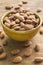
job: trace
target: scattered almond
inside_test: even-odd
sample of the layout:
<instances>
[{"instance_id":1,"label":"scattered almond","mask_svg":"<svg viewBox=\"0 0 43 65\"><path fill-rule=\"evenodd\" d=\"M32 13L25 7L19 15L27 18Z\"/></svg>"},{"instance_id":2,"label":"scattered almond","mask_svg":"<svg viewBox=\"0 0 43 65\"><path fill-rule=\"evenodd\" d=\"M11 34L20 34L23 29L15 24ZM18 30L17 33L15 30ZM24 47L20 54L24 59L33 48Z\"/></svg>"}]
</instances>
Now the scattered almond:
<instances>
[{"instance_id":1,"label":"scattered almond","mask_svg":"<svg viewBox=\"0 0 43 65\"><path fill-rule=\"evenodd\" d=\"M2 60L6 58L7 56L7 55L4 51L1 55L0 53L0 60Z\"/></svg>"},{"instance_id":2,"label":"scattered almond","mask_svg":"<svg viewBox=\"0 0 43 65\"><path fill-rule=\"evenodd\" d=\"M13 55L16 55L20 53L20 50L19 49L15 49L11 51L12 56Z\"/></svg>"},{"instance_id":3,"label":"scattered almond","mask_svg":"<svg viewBox=\"0 0 43 65\"><path fill-rule=\"evenodd\" d=\"M18 6L13 9L17 10L20 9L20 6Z\"/></svg>"},{"instance_id":4,"label":"scattered almond","mask_svg":"<svg viewBox=\"0 0 43 65\"><path fill-rule=\"evenodd\" d=\"M42 33L43 35L43 27L41 27L39 31L41 35Z\"/></svg>"},{"instance_id":5,"label":"scattered almond","mask_svg":"<svg viewBox=\"0 0 43 65\"><path fill-rule=\"evenodd\" d=\"M25 1L22 1L23 4L27 4L29 2Z\"/></svg>"},{"instance_id":6,"label":"scattered almond","mask_svg":"<svg viewBox=\"0 0 43 65\"><path fill-rule=\"evenodd\" d=\"M31 41L27 42L29 41L25 42L23 45L24 47L28 47L33 43Z\"/></svg>"},{"instance_id":7,"label":"scattered almond","mask_svg":"<svg viewBox=\"0 0 43 65\"><path fill-rule=\"evenodd\" d=\"M36 44L34 49L37 53L40 49L40 44Z\"/></svg>"},{"instance_id":8,"label":"scattered almond","mask_svg":"<svg viewBox=\"0 0 43 65\"><path fill-rule=\"evenodd\" d=\"M34 61L35 63L39 63L43 62L43 57L35 57Z\"/></svg>"},{"instance_id":9,"label":"scattered almond","mask_svg":"<svg viewBox=\"0 0 43 65\"><path fill-rule=\"evenodd\" d=\"M5 36L3 32L1 32L0 37L0 39L3 39Z\"/></svg>"},{"instance_id":10,"label":"scattered almond","mask_svg":"<svg viewBox=\"0 0 43 65\"><path fill-rule=\"evenodd\" d=\"M8 10L10 9L14 7L13 6L12 4L8 4L4 7Z\"/></svg>"},{"instance_id":11,"label":"scattered almond","mask_svg":"<svg viewBox=\"0 0 43 65\"><path fill-rule=\"evenodd\" d=\"M12 62L17 64L18 63L22 62L22 57L20 56L18 56L14 58L13 57Z\"/></svg>"},{"instance_id":12,"label":"scattered almond","mask_svg":"<svg viewBox=\"0 0 43 65\"><path fill-rule=\"evenodd\" d=\"M38 8L37 11L37 13L41 12L41 8Z\"/></svg>"},{"instance_id":13,"label":"scattered almond","mask_svg":"<svg viewBox=\"0 0 43 65\"><path fill-rule=\"evenodd\" d=\"M0 52L1 54L4 50L3 46L1 44L0 46Z\"/></svg>"},{"instance_id":14,"label":"scattered almond","mask_svg":"<svg viewBox=\"0 0 43 65\"><path fill-rule=\"evenodd\" d=\"M25 51L24 56L28 57L31 56L32 52L32 49L31 48L27 48Z\"/></svg>"},{"instance_id":15,"label":"scattered almond","mask_svg":"<svg viewBox=\"0 0 43 65\"><path fill-rule=\"evenodd\" d=\"M7 39L3 39L2 42L3 46L6 46L8 44Z\"/></svg>"}]
</instances>

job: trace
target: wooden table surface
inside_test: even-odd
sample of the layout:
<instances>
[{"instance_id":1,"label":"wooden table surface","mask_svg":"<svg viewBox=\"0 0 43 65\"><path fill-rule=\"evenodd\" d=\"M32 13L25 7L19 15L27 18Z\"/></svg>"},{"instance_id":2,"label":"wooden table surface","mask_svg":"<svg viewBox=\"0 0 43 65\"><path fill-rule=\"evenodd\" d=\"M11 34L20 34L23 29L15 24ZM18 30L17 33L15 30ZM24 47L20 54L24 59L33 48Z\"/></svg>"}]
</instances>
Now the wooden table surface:
<instances>
[{"instance_id":1,"label":"wooden table surface","mask_svg":"<svg viewBox=\"0 0 43 65\"><path fill-rule=\"evenodd\" d=\"M43 56L43 35L41 35L40 36L39 31L36 36L31 40L32 42L32 47L31 45L32 49L36 43L39 43L40 45L40 52L37 52L37 53L33 51L32 55L28 58L23 58L23 61L19 64L17 65L35 65L33 62L33 61L36 55L37 56ZM16 45L19 43L15 41L10 39L11 38L7 38L8 42L8 45L6 46L5 47L6 50L5 50L7 53L8 54L7 59L0 61L0 65L16 65L10 62L12 61L10 61L12 57L15 57L11 55L10 52L11 50L18 47L18 48L22 49L22 51L19 55L23 56L23 52L25 51L25 48L20 47L22 46ZM24 6L23 4L24 8L29 8L33 11L36 12L37 8L39 8L43 9L43 4L43 0L27 0L28 2L28 4ZM0 18L1 20L2 15L6 12L10 10L5 10L5 5L8 3L14 4L15 7L17 4L18 3L23 0L0 0ZM42 11L39 15L43 18L43 10ZM2 29L1 23L0 25L0 29ZM0 43L1 45L2 41L0 41ZM40 64L39 65L43 65L43 63ZM14 9L15 8L11 9L14 10ZM37 64L35 64L37 65L39 64ZM2 21L0 21L0 22L1 22Z\"/></svg>"}]
</instances>

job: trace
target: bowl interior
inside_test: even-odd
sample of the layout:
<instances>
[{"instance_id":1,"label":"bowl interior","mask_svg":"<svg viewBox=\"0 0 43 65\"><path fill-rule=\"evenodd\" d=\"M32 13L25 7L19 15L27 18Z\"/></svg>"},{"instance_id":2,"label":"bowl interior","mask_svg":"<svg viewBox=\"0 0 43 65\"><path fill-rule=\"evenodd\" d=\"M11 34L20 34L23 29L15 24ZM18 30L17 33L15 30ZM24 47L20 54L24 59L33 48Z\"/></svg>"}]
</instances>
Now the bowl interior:
<instances>
[{"instance_id":1,"label":"bowl interior","mask_svg":"<svg viewBox=\"0 0 43 65\"><path fill-rule=\"evenodd\" d=\"M4 16L2 16L1 20L1 24L5 27L11 31L21 34L23 33L32 31L36 29L40 26L41 26L42 22L42 20L40 16L36 13L34 14L39 17L39 25L36 27L32 29L24 31L17 31L9 28L3 24L3 20L7 14L8 16L8 14L13 12L15 11L11 11L6 13L5 12Z\"/></svg>"}]
</instances>

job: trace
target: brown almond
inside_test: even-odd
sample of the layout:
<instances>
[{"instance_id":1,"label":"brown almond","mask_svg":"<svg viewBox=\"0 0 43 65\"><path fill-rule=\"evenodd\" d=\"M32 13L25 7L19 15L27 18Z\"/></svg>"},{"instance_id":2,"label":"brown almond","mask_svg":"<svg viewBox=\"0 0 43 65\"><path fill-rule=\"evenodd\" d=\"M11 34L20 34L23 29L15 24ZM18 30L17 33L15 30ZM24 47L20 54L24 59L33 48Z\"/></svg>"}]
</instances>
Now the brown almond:
<instances>
[{"instance_id":1,"label":"brown almond","mask_svg":"<svg viewBox=\"0 0 43 65\"><path fill-rule=\"evenodd\" d=\"M0 45L0 52L1 54L4 50L3 46Z\"/></svg>"},{"instance_id":2,"label":"brown almond","mask_svg":"<svg viewBox=\"0 0 43 65\"><path fill-rule=\"evenodd\" d=\"M34 49L37 53L40 49L40 44L36 44Z\"/></svg>"},{"instance_id":3,"label":"brown almond","mask_svg":"<svg viewBox=\"0 0 43 65\"><path fill-rule=\"evenodd\" d=\"M8 17L6 17L5 16L4 21L3 23L8 22L6 23L10 23L10 21Z\"/></svg>"},{"instance_id":4,"label":"brown almond","mask_svg":"<svg viewBox=\"0 0 43 65\"><path fill-rule=\"evenodd\" d=\"M26 29L25 30L31 29L35 27L31 24L26 24L26 25L22 22L19 24Z\"/></svg>"},{"instance_id":5,"label":"brown almond","mask_svg":"<svg viewBox=\"0 0 43 65\"><path fill-rule=\"evenodd\" d=\"M18 13L17 14L16 12L15 17L22 21L24 20L24 17L22 16Z\"/></svg>"},{"instance_id":6,"label":"brown almond","mask_svg":"<svg viewBox=\"0 0 43 65\"><path fill-rule=\"evenodd\" d=\"M27 4L29 2L25 1L22 1L23 4Z\"/></svg>"},{"instance_id":7,"label":"brown almond","mask_svg":"<svg viewBox=\"0 0 43 65\"><path fill-rule=\"evenodd\" d=\"M3 32L0 34L0 39L4 39L5 36Z\"/></svg>"},{"instance_id":8,"label":"brown almond","mask_svg":"<svg viewBox=\"0 0 43 65\"><path fill-rule=\"evenodd\" d=\"M12 21L11 24L11 26L15 25L15 21Z\"/></svg>"},{"instance_id":9,"label":"brown almond","mask_svg":"<svg viewBox=\"0 0 43 65\"><path fill-rule=\"evenodd\" d=\"M35 63L39 63L43 62L43 57L35 57L34 61Z\"/></svg>"},{"instance_id":10,"label":"brown almond","mask_svg":"<svg viewBox=\"0 0 43 65\"><path fill-rule=\"evenodd\" d=\"M25 47L29 47L32 43L31 41L26 41L28 42L25 42L23 46Z\"/></svg>"},{"instance_id":11,"label":"brown almond","mask_svg":"<svg viewBox=\"0 0 43 65\"><path fill-rule=\"evenodd\" d=\"M6 58L7 56L7 55L4 51L1 55L0 53L0 60L2 60Z\"/></svg>"},{"instance_id":12,"label":"brown almond","mask_svg":"<svg viewBox=\"0 0 43 65\"><path fill-rule=\"evenodd\" d=\"M17 10L20 9L20 6L18 6L13 9Z\"/></svg>"},{"instance_id":13,"label":"brown almond","mask_svg":"<svg viewBox=\"0 0 43 65\"><path fill-rule=\"evenodd\" d=\"M20 28L20 31L25 31L25 28Z\"/></svg>"},{"instance_id":14,"label":"brown almond","mask_svg":"<svg viewBox=\"0 0 43 65\"><path fill-rule=\"evenodd\" d=\"M3 39L2 42L3 46L6 46L8 44L7 39Z\"/></svg>"},{"instance_id":15,"label":"brown almond","mask_svg":"<svg viewBox=\"0 0 43 65\"><path fill-rule=\"evenodd\" d=\"M32 52L32 49L31 48L27 48L25 51L24 56L28 57L31 56Z\"/></svg>"},{"instance_id":16,"label":"brown almond","mask_svg":"<svg viewBox=\"0 0 43 65\"><path fill-rule=\"evenodd\" d=\"M33 23L33 21L28 19L27 18L26 23L31 24Z\"/></svg>"},{"instance_id":17,"label":"brown almond","mask_svg":"<svg viewBox=\"0 0 43 65\"><path fill-rule=\"evenodd\" d=\"M18 30L16 31L20 30L20 26L16 26L15 28L14 26L14 30Z\"/></svg>"},{"instance_id":18,"label":"brown almond","mask_svg":"<svg viewBox=\"0 0 43 65\"><path fill-rule=\"evenodd\" d=\"M39 31L41 35L42 33L43 35L43 27L41 27Z\"/></svg>"},{"instance_id":19,"label":"brown almond","mask_svg":"<svg viewBox=\"0 0 43 65\"><path fill-rule=\"evenodd\" d=\"M32 22L33 20L32 24L36 27L39 23L39 19L33 19Z\"/></svg>"},{"instance_id":20,"label":"brown almond","mask_svg":"<svg viewBox=\"0 0 43 65\"><path fill-rule=\"evenodd\" d=\"M13 5L12 4L8 4L4 7L9 10L9 9L13 8Z\"/></svg>"},{"instance_id":21,"label":"brown almond","mask_svg":"<svg viewBox=\"0 0 43 65\"><path fill-rule=\"evenodd\" d=\"M34 28L34 25L30 24L27 24L24 26L26 30L30 30L30 29Z\"/></svg>"},{"instance_id":22,"label":"brown almond","mask_svg":"<svg viewBox=\"0 0 43 65\"><path fill-rule=\"evenodd\" d=\"M12 26L12 29L16 29L16 27L20 28L19 25L20 24L16 24Z\"/></svg>"},{"instance_id":23,"label":"brown almond","mask_svg":"<svg viewBox=\"0 0 43 65\"><path fill-rule=\"evenodd\" d=\"M20 23L20 21L21 20L17 19L16 18L15 23L19 24L17 23Z\"/></svg>"},{"instance_id":24,"label":"brown almond","mask_svg":"<svg viewBox=\"0 0 43 65\"><path fill-rule=\"evenodd\" d=\"M15 20L14 19L15 14L11 14L13 15L9 16L9 19L11 20ZM10 21L10 22L11 22L12 21Z\"/></svg>"},{"instance_id":25,"label":"brown almond","mask_svg":"<svg viewBox=\"0 0 43 65\"><path fill-rule=\"evenodd\" d=\"M36 12L38 13L42 11L41 8L38 8Z\"/></svg>"},{"instance_id":26,"label":"brown almond","mask_svg":"<svg viewBox=\"0 0 43 65\"><path fill-rule=\"evenodd\" d=\"M9 23L5 22L5 24L9 29L11 25Z\"/></svg>"},{"instance_id":27,"label":"brown almond","mask_svg":"<svg viewBox=\"0 0 43 65\"><path fill-rule=\"evenodd\" d=\"M22 22L20 23L21 27L24 27L26 25Z\"/></svg>"},{"instance_id":28,"label":"brown almond","mask_svg":"<svg viewBox=\"0 0 43 65\"><path fill-rule=\"evenodd\" d=\"M12 56L13 55L16 55L20 53L20 50L19 49L15 49L11 51Z\"/></svg>"},{"instance_id":29,"label":"brown almond","mask_svg":"<svg viewBox=\"0 0 43 65\"><path fill-rule=\"evenodd\" d=\"M22 21L24 21L24 17L23 16L19 16L18 19Z\"/></svg>"},{"instance_id":30,"label":"brown almond","mask_svg":"<svg viewBox=\"0 0 43 65\"><path fill-rule=\"evenodd\" d=\"M18 63L22 62L22 57L20 56L18 56L12 59L13 64L14 63Z\"/></svg>"}]
</instances>

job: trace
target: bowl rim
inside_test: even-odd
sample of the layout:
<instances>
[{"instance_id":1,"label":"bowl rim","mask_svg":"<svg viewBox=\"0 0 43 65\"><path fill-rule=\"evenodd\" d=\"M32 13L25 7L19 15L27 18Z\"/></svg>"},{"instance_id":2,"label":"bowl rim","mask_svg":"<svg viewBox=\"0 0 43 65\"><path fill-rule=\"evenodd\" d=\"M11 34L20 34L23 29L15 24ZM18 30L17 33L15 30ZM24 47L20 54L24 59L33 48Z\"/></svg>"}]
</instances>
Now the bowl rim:
<instances>
[{"instance_id":1,"label":"bowl rim","mask_svg":"<svg viewBox=\"0 0 43 65\"><path fill-rule=\"evenodd\" d=\"M3 20L6 15L12 12L13 12L15 11L11 11L4 13L4 14L1 18L1 22L2 26L3 26L9 30L13 32L22 33L26 32L24 33L32 31L36 29L41 26L42 22L42 18L41 17L38 13L33 13L35 14L39 17L40 21L39 25L36 27L29 30L23 31L17 31L9 28L3 24Z\"/></svg>"}]
</instances>

